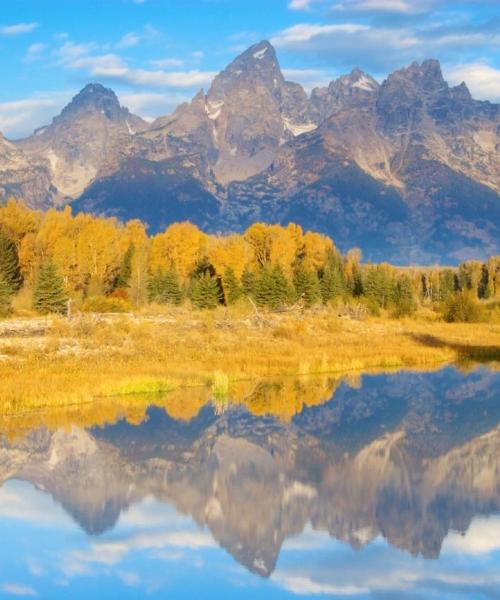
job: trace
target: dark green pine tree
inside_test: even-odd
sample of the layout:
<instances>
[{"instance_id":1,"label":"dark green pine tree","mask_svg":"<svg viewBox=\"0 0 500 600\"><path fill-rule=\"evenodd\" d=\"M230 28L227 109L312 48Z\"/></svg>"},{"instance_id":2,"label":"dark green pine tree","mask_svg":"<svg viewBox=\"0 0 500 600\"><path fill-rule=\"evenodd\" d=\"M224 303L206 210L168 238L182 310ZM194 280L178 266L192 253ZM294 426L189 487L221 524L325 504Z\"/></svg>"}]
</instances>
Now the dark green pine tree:
<instances>
[{"instance_id":1,"label":"dark green pine tree","mask_svg":"<svg viewBox=\"0 0 500 600\"><path fill-rule=\"evenodd\" d=\"M166 272L161 278L159 282L159 296L158 298L160 302L165 303L178 305L182 303L183 295L179 278L176 271L172 270Z\"/></svg>"},{"instance_id":2,"label":"dark green pine tree","mask_svg":"<svg viewBox=\"0 0 500 600\"><path fill-rule=\"evenodd\" d=\"M19 290L21 286L22 280L20 273L20 269L18 255L15 245L5 234L0 231L0 274L5 280L12 291L15 292Z\"/></svg>"},{"instance_id":3,"label":"dark green pine tree","mask_svg":"<svg viewBox=\"0 0 500 600\"><path fill-rule=\"evenodd\" d=\"M10 314L11 310L11 304L12 290L4 277L0 273L0 318L6 317Z\"/></svg>"},{"instance_id":4,"label":"dark green pine tree","mask_svg":"<svg viewBox=\"0 0 500 600\"><path fill-rule=\"evenodd\" d=\"M114 288L125 288L129 287L130 281L132 274L132 261L135 251L135 247L132 243L128 248L123 258L120 268L119 272L116 278Z\"/></svg>"},{"instance_id":5,"label":"dark green pine tree","mask_svg":"<svg viewBox=\"0 0 500 600\"><path fill-rule=\"evenodd\" d=\"M271 308L277 308L288 304L293 300L294 292L293 287L287 278L281 266L277 264L272 270L272 276L274 283L274 287L273 300Z\"/></svg>"},{"instance_id":6,"label":"dark green pine tree","mask_svg":"<svg viewBox=\"0 0 500 600\"><path fill-rule=\"evenodd\" d=\"M257 280L255 281L253 294L258 305L264 307L269 307L272 305L274 294L274 282L270 268L263 268Z\"/></svg>"},{"instance_id":7,"label":"dark green pine tree","mask_svg":"<svg viewBox=\"0 0 500 600\"><path fill-rule=\"evenodd\" d=\"M364 291L365 295L379 306L386 309L394 300L395 288L394 282L386 269L381 268L377 265L370 268L366 276L364 283Z\"/></svg>"},{"instance_id":8,"label":"dark green pine tree","mask_svg":"<svg viewBox=\"0 0 500 600\"><path fill-rule=\"evenodd\" d=\"M417 305L414 296L411 279L406 275L401 275L398 279L395 288L394 298L395 306L395 316L407 316L412 314L417 310Z\"/></svg>"},{"instance_id":9,"label":"dark green pine tree","mask_svg":"<svg viewBox=\"0 0 500 600\"><path fill-rule=\"evenodd\" d=\"M149 272L148 277L147 286L147 290L148 298L149 302L154 302L159 300L161 292L162 287L163 273L159 268L153 273Z\"/></svg>"},{"instance_id":10,"label":"dark green pine tree","mask_svg":"<svg viewBox=\"0 0 500 600\"><path fill-rule=\"evenodd\" d=\"M241 281L242 279L242 291L244 295L248 296L252 296L255 294L256 288L257 279L254 273L246 265L243 271Z\"/></svg>"},{"instance_id":11,"label":"dark green pine tree","mask_svg":"<svg viewBox=\"0 0 500 600\"><path fill-rule=\"evenodd\" d=\"M211 276L209 272L205 272L191 280L190 297L191 301L196 308L203 309L214 309L220 302L220 288L219 283L215 277Z\"/></svg>"},{"instance_id":12,"label":"dark green pine tree","mask_svg":"<svg viewBox=\"0 0 500 600\"><path fill-rule=\"evenodd\" d=\"M231 267L226 267L222 279L222 283L224 294L225 303L228 305L234 304L241 296L242 291L239 283L234 271Z\"/></svg>"},{"instance_id":13,"label":"dark green pine tree","mask_svg":"<svg viewBox=\"0 0 500 600\"><path fill-rule=\"evenodd\" d=\"M260 306L265 306L271 309L277 309L289 303L293 296L293 290L280 265L277 265L271 269L263 269L255 287L255 299Z\"/></svg>"},{"instance_id":14,"label":"dark green pine tree","mask_svg":"<svg viewBox=\"0 0 500 600\"><path fill-rule=\"evenodd\" d=\"M33 294L33 308L41 314L56 313L64 314L67 310L67 296L64 290L64 285L62 277L59 274L56 266L50 258L40 268L35 284Z\"/></svg>"},{"instance_id":15,"label":"dark green pine tree","mask_svg":"<svg viewBox=\"0 0 500 600\"><path fill-rule=\"evenodd\" d=\"M458 283L456 274L450 269L445 269L439 273L439 291L437 297L433 297L433 300L440 301L444 301L458 289Z\"/></svg>"},{"instance_id":16,"label":"dark green pine tree","mask_svg":"<svg viewBox=\"0 0 500 600\"><path fill-rule=\"evenodd\" d=\"M345 291L345 285L343 276L339 269L331 265L327 265L322 274L320 282L321 295L322 299L325 304L332 300L341 296Z\"/></svg>"},{"instance_id":17,"label":"dark green pine tree","mask_svg":"<svg viewBox=\"0 0 500 600\"><path fill-rule=\"evenodd\" d=\"M302 263L295 268L293 276L293 283L297 299L303 299L307 306L311 306L319 301L321 297L320 283L316 271L306 268Z\"/></svg>"}]
</instances>

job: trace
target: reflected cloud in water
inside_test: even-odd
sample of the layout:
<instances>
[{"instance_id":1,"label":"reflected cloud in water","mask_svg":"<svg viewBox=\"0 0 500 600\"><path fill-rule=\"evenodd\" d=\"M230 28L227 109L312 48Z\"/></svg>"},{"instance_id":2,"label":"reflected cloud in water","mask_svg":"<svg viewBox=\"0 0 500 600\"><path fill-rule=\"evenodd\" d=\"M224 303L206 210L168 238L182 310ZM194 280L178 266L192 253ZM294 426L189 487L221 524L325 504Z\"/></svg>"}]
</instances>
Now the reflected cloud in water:
<instances>
[{"instance_id":1,"label":"reflected cloud in water","mask_svg":"<svg viewBox=\"0 0 500 600\"><path fill-rule=\"evenodd\" d=\"M10 434L0 442L0 553L0 595L51 598L118 597L122 598L161 597L284 598L288 597L411 598L498 598L500 586L500 373L482 368L465 373L449 368L433 373L400 373L364 376L360 382L272 382L253 389L244 402L216 404L199 400L199 409L193 410L189 396L175 398L176 419L169 414L168 404L144 409L143 419L118 418L106 425L78 427L77 421L60 428L37 426L17 437ZM297 410L282 417L283 395L294 389ZM323 398L328 385L333 388L330 400ZM298 402L302 391L308 402ZM185 409L190 418L179 418Z\"/></svg>"}]
</instances>

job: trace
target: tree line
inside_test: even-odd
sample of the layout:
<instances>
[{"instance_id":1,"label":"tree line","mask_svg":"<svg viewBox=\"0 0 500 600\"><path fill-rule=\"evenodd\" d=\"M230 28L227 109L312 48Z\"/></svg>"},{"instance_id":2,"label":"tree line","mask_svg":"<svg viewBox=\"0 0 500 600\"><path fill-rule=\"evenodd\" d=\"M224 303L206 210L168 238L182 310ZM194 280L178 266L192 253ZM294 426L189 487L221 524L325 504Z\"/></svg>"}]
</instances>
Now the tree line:
<instances>
[{"instance_id":1,"label":"tree line","mask_svg":"<svg viewBox=\"0 0 500 600\"><path fill-rule=\"evenodd\" d=\"M70 207L44 212L32 210L12 198L0 210L0 312L8 315L14 295L23 293L30 296L32 308L41 313L66 312L68 298L84 309L97 311L122 310L151 303L180 304L188 300L196 308L209 309L238 302L243 297L249 297L257 306L275 309L298 302L309 306L354 298L364 302L370 311L389 310L396 316L410 315L422 304L433 305L464 294L479 299L500 298L500 257L492 257L486 262L466 261L457 268L398 268L388 264L362 264L360 250L354 249L342 255L328 236L304 230L293 222L286 226L254 223L244 233L223 236L206 234L189 222L175 223L158 235L148 236L146 225L136 219L122 224L114 218L101 218L86 214L72 215Z\"/></svg>"}]
</instances>

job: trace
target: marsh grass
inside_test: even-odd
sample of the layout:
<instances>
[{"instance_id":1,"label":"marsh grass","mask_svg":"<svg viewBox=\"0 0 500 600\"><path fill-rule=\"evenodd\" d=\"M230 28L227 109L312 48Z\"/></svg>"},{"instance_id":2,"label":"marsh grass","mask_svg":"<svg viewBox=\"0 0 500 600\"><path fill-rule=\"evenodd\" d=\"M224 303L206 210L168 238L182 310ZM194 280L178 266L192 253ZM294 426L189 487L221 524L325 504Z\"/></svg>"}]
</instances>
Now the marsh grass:
<instances>
[{"instance_id":1,"label":"marsh grass","mask_svg":"<svg viewBox=\"0 0 500 600\"><path fill-rule=\"evenodd\" d=\"M125 396L135 394L160 394L184 387L207 388L215 398L224 399L237 382L280 376L354 373L370 369L425 368L461 359L467 355L472 359L497 359L500 342L500 325L492 323L468 324L446 323L423 318L392 320L381 317L359 321L339 317L330 310L313 310L302 313L264 314L264 325L239 307L233 312L227 309L194 313L183 307L139 315L79 316L70 321L59 317L48 320L46 333L36 336L0 337L0 412L15 405L28 407L65 405L77 402L88 402L97 397ZM424 336L433 336L439 343L428 343ZM22 330L24 324L21 320L16 326Z\"/></svg>"}]
</instances>

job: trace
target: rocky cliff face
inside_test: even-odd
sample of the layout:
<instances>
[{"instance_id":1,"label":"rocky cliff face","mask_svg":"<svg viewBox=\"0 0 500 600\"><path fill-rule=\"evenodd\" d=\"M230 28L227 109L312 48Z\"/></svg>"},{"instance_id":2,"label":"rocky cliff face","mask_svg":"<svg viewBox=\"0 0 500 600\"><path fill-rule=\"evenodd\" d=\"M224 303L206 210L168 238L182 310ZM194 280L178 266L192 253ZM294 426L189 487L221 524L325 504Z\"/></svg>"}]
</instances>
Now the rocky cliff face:
<instances>
[{"instance_id":1,"label":"rocky cliff face","mask_svg":"<svg viewBox=\"0 0 500 600\"><path fill-rule=\"evenodd\" d=\"M33 208L46 207L50 206L57 193L52 184L52 176L49 163L42 158L32 158L6 139L0 134L0 196L8 197L13 196L24 199L27 205Z\"/></svg>"},{"instance_id":2,"label":"rocky cliff face","mask_svg":"<svg viewBox=\"0 0 500 600\"><path fill-rule=\"evenodd\" d=\"M190 103L183 104L171 115L159 118L148 126L121 106L113 92L95 83L84 88L50 125L17 144L19 166L24 159L25 167L0 171L0 183L4 195L14 193L43 206L66 199L75 201L75 209L147 220L153 232L180 218L187 218L209 229L219 231L239 230L255 219L284 222L291 220L331 235L342 250L358 244L367 258L401 263L442 261L453 262L500 252L500 106L473 100L465 84L452 88L444 81L438 61L429 60L395 71L381 84L358 68L307 96L301 86L284 80L273 46L264 41L249 48L216 77L207 93L200 91ZM0 144L0 166L16 148Z\"/></svg>"},{"instance_id":3,"label":"rocky cliff face","mask_svg":"<svg viewBox=\"0 0 500 600\"><path fill-rule=\"evenodd\" d=\"M98 84L89 84L77 94L58 116L54 118L50 125L36 130L33 136L17 142L17 147L34 160L43 160L49 164L52 184L60 201L77 198L88 186L90 182L115 170L123 159L128 155L131 140L135 133L145 128L146 124L138 117L129 113L128 109L121 107L113 91Z\"/></svg>"}]
</instances>

